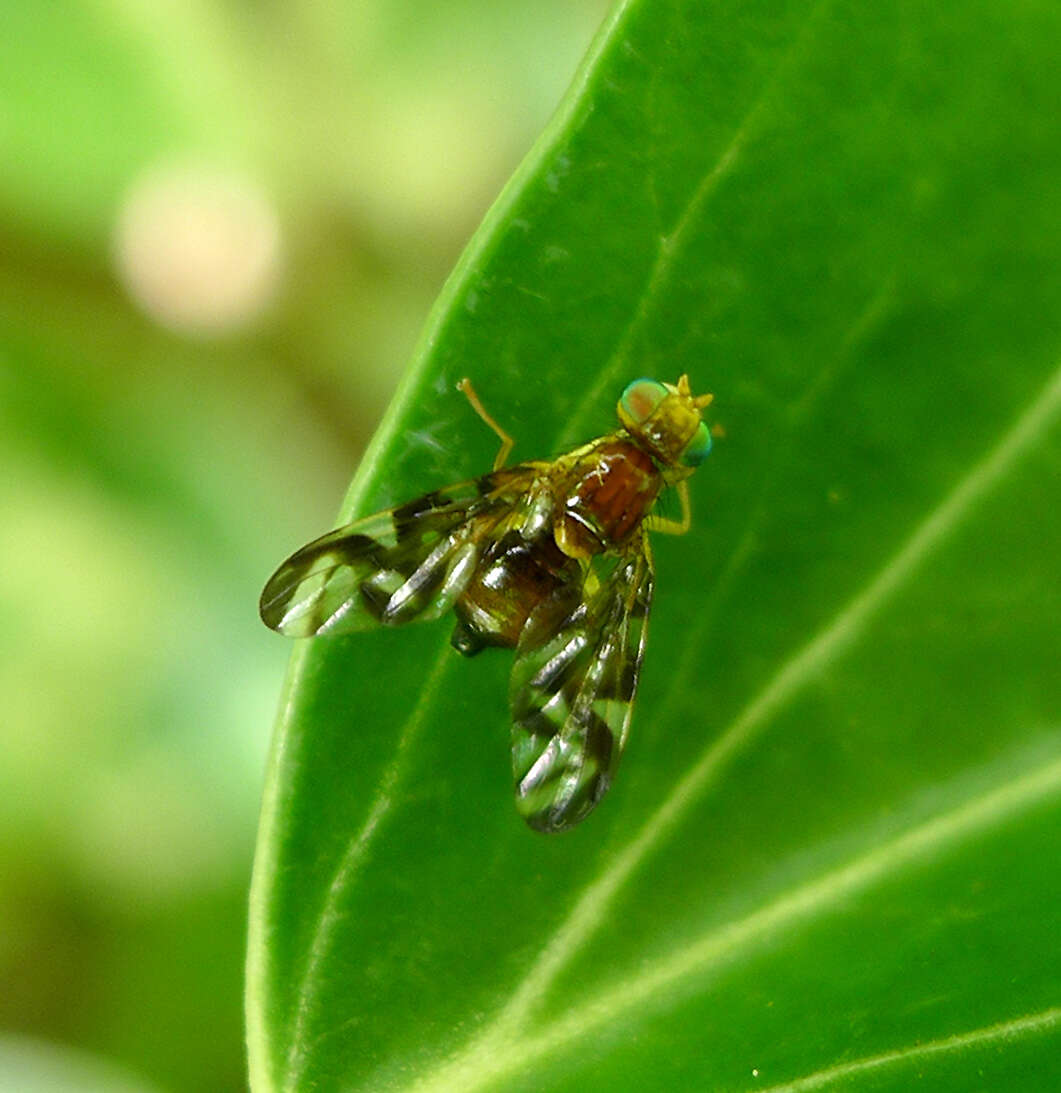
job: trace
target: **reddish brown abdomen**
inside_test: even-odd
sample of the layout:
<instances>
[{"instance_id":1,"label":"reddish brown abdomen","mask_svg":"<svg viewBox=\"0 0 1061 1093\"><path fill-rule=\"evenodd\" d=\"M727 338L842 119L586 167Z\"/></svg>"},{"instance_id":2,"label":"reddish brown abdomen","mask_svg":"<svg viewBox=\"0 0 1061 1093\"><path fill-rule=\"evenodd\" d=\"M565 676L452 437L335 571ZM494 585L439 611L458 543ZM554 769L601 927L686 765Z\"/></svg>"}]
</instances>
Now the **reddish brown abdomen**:
<instances>
[{"instance_id":1,"label":"reddish brown abdomen","mask_svg":"<svg viewBox=\"0 0 1061 1093\"><path fill-rule=\"evenodd\" d=\"M556 542L565 554L575 557L585 557L621 548L639 526L660 492L662 479L650 456L635 444L622 438L603 443L575 465L559 499L560 505L556 521Z\"/></svg>"}]
</instances>

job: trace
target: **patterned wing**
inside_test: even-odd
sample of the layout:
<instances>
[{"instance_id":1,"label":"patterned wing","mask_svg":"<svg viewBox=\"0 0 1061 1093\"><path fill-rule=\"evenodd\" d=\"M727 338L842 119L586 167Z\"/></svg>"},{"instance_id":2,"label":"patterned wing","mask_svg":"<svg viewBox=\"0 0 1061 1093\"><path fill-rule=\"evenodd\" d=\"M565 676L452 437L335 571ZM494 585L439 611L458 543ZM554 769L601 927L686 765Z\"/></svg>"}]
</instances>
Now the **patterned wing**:
<instances>
[{"instance_id":1,"label":"patterned wing","mask_svg":"<svg viewBox=\"0 0 1061 1093\"><path fill-rule=\"evenodd\" d=\"M601 579L591 569L583 601L558 629L529 648L519 648L511 677L512 749L517 809L531 827L544 832L564 831L584 819L609 788L625 743L642 660L654 582L652 566L642 548L620 557L613 570Z\"/></svg>"},{"instance_id":2,"label":"patterned wing","mask_svg":"<svg viewBox=\"0 0 1061 1093\"><path fill-rule=\"evenodd\" d=\"M259 603L262 620L271 628L291 637L347 634L377 625L396 625L418 618L436 618L451 608L471 576L484 545L529 492L538 469L535 464L522 464L427 494L397 508L372 515L327 534L305 546L284 562L266 584Z\"/></svg>"}]
</instances>

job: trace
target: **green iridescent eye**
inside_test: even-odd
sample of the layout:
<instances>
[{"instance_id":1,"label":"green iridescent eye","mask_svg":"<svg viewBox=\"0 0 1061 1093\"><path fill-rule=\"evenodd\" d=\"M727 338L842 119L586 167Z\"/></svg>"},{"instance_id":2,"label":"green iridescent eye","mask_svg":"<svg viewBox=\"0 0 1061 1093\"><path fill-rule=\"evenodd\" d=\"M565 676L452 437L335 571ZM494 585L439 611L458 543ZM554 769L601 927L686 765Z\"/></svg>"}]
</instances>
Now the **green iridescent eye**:
<instances>
[{"instance_id":1,"label":"green iridescent eye","mask_svg":"<svg viewBox=\"0 0 1061 1093\"><path fill-rule=\"evenodd\" d=\"M668 394L668 390L664 384L653 379L641 378L630 383L623 392L620 401L621 408L631 420L639 424L648 418Z\"/></svg>"},{"instance_id":2,"label":"green iridescent eye","mask_svg":"<svg viewBox=\"0 0 1061 1093\"><path fill-rule=\"evenodd\" d=\"M712 445L712 437L705 422L701 422L697 429L683 451L681 457L681 461L685 466L696 467L700 465L711 451Z\"/></svg>"}]
</instances>

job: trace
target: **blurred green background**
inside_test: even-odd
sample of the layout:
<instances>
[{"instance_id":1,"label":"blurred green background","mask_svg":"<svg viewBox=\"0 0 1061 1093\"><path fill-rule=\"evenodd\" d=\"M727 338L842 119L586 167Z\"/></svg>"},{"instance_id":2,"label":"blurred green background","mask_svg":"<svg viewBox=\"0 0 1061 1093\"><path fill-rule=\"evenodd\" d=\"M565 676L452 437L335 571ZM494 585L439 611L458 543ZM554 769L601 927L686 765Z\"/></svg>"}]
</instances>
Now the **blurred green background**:
<instances>
[{"instance_id":1,"label":"blurred green background","mask_svg":"<svg viewBox=\"0 0 1061 1093\"><path fill-rule=\"evenodd\" d=\"M261 628L255 606L262 581L287 552L329 526L358 457L398 378L431 303L470 232L552 111L606 9L603 0L458 0L345 0L257 5L228 0L58 2L41 5L1 0L0 13L0 679L5 701L0 746L0 1090L235 1090L245 1088L241 999L246 900L264 755L290 646Z\"/></svg>"}]
</instances>

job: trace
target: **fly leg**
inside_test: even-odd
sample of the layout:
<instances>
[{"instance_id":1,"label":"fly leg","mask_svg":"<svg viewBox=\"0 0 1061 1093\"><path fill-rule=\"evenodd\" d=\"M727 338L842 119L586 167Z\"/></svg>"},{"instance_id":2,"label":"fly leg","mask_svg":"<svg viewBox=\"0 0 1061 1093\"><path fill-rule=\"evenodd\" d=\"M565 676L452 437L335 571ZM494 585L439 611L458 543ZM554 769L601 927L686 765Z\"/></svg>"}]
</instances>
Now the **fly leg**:
<instances>
[{"instance_id":1,"label":"fly leg","mask_svg":"<svg viewBox=\"0 0 1061 1093\"><path fill-rule=\"evenodd\" d=\"M457 384L457 388L465 395L473 409L484 422L501 440L501 446L495 459L492 470L497 471L505 464L515 442L513 438L506 432L486 410L475 391L469 378L465 377Z\"/></svg>"},{"instance_id":2,"label":"fly leg","mask_svg":"<svg viewBox=\"0 0 1061 1093\"><path fill-rule=\"evenodd\" d=\"M681 508L681 519L677 520L653 514L645 517L642 527L648 531L674 535L683 535L691 528L691 508L688 487L686 480L680 480L675 486Z\"/></svg>"}]
</instances>

